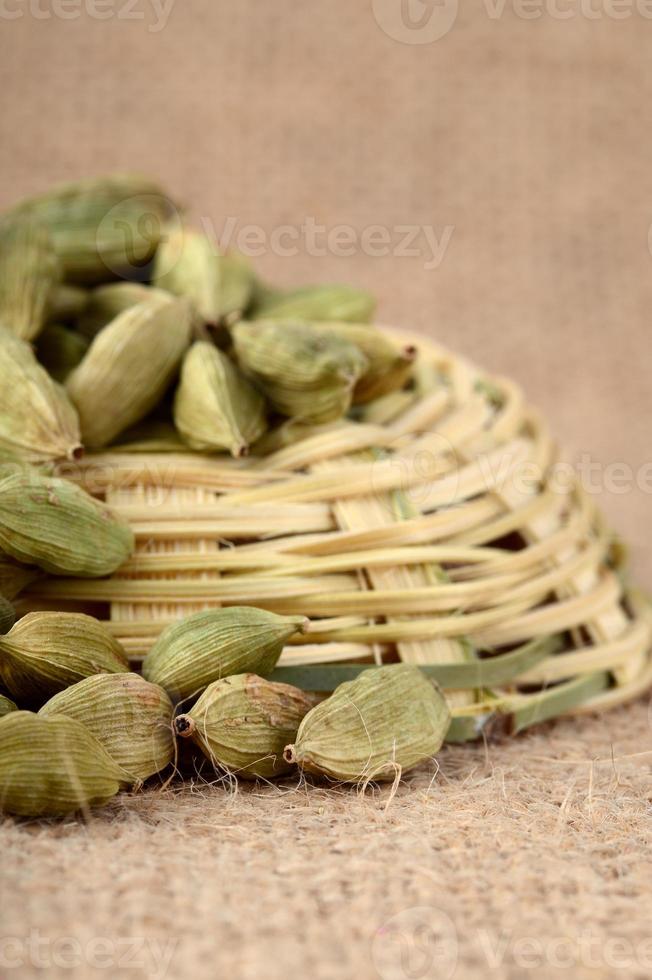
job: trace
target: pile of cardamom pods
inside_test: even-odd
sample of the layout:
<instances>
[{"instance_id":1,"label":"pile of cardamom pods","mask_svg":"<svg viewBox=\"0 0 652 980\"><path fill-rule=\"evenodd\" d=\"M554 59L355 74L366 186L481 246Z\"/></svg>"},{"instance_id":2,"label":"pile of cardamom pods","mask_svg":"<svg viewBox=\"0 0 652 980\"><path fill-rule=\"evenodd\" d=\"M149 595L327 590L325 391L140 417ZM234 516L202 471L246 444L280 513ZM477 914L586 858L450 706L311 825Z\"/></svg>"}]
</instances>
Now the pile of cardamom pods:
<instances>
[{"instance_id":1,"label":"pile of cardamom pods","mask_svg":"<svg viewBox=\"0 0 652 980\"><path fill-rule=\"evenodd\" d=\"M451 718L443 694L416 668L401 663L368 669L327 697L267 679L288 640L308 626L304 617L281 616L252 607L230 607L201 612L166 628L145 658L141 675L130 672L126 653L105 625L84 613L31 611L15 622L12 601L39 575L101 577L115 573L134 551L130 526L78 485L57 475L58 464L114 444L164 443L198 453L265 454L282 425L310 426L334 420L377 398L406 386L417 354L413 347L398 348L370 323L375 305L368 293L346 286L318 286L286 292L262 284L243 255L221 254L205 234L185 225L170 198L152 181L131 175L79 182L20 203L0 220L0 810L27 817L61 815L105 802L121 790L206 759L222 775L265 779L297 770L349 783L392 778L435 754L444 739Z\"/></svg>"}]
</instances>

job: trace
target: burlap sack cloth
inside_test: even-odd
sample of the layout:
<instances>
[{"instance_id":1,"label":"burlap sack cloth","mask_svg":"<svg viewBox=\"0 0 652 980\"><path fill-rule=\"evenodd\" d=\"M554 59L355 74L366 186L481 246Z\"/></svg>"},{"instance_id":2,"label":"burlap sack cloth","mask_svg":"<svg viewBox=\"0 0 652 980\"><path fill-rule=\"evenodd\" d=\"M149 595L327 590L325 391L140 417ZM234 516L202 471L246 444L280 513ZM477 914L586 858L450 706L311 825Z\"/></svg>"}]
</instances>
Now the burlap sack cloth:
<instances>
[{"instance_id":1,"label":"burlap sack cloth","mask_svg":"<svg viewBox=\"0 0 652 980\"><path fill-rule=\"evenodd\" d=\"M218 234L257 249L259 271L287 286L317 280L348 280L376 291L383 320L425 330L488 367L517 377L592 481L615 525L631 540L637 575L650 581L650 325L652 265L647 233L652 220L650 10L633 2L431 3L397 1L177 0L171 5L12 0L1 6L0 205L77 175L128 168L155 173ZM438 771L419 772L393 798L295 788L187 791L120 801L89 824L27 829L7 821L2 828L1 973L8 977L168 976L202 978L458 977L647 976L652 970L650 934L650 725L646 703L598 719L559 723L506 744L445 749Z\"/></svg>"}]
</instances>

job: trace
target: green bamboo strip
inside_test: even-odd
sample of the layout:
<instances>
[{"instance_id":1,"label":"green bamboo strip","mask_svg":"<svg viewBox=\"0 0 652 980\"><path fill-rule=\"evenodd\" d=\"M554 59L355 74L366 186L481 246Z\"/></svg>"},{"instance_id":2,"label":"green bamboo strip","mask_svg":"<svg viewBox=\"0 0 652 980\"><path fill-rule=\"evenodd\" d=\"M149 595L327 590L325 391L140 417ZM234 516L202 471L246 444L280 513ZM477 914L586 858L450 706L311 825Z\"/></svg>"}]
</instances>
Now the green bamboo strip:
<instances>
[{"instance_id":1,"label":"green bamboo strip","mask_svg":"<svg viewBox=\"0 0 652 980\"><path fill-rule=\"evenodd\" d=\"M533 725L541 723L571 710L609 688L611 675L607 672L597 672L559 685L541 693L512 699L506 703L512 720L510 727L513 732L517 733Z\"/></svg>"},{"instance_id":2,"label":"green bamboo strip","mask_svg":"<svg viewBox=\"0 0 652 980\"><path fill-rule=\"evenodd\" d=\"M508 683L559 649L560 643L558 638L542 638L509 653L482 660L444 663L417 663L418 667L429 677L439 683L441 687L452 690L491 687ZM331 691L344 682L354 679L362 672L371 668L374 664L322 664L299 666L278 666L271 675L270 679L314 691Z\"/></svg>"}]
</instances>

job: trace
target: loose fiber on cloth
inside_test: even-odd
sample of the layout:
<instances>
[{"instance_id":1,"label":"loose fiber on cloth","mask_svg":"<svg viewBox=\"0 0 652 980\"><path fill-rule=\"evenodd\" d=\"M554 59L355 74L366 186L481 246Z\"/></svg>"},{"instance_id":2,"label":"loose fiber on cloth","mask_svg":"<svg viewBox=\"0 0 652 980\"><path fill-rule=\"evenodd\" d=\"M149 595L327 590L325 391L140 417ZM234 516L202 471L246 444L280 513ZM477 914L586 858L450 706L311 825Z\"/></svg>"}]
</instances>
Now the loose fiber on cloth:
<instances>
[{"instance_id":1,"label":"loose fiber on cloth","mask_svg":"<svg viewBox=\"0 0 652 980\"><path fill-rule=\"evenodd\" d=\"M329 690L369 664L401 660L422 666L444 687L454 712L449 740L467 740L496 720L516 731L556 715L610 707L639 695L652 681L649 603L625 588L620 545L578 481L556 467L556 451L543 420L527 405L516 383L491 376L422 337L396 333L419 349L414 386L374 402L355 419L307 429L297 441L290 425L267 441L267 453L244 461L177 453L130 453L119 449L88 457L75 476L101 495L131 522L139 543L137 555L109 581L50 581L36 585L30 601L110 603L109 625L137 665L165 624L206 606L246 604L311 618L311 629L284 652L274 677L314 690Z\"/></svg>"}]
</instances>

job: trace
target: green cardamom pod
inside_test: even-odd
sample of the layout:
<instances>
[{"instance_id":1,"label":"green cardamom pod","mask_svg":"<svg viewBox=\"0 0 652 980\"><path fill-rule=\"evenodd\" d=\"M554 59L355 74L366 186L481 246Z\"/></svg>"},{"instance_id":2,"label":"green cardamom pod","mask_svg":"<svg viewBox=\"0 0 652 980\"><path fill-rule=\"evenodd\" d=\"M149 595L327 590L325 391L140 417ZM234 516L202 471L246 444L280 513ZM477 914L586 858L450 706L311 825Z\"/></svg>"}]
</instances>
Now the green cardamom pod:
<instances>
[{"instance_id":1,"label":"green cardamom pod","mask_svg":"<svg viewBox=\"0 0 652 980\"><path fill-rule=\"evenodd\" d=\"M174 212L174 206L159 185L147 178L126 174L84 180L62 186L22 202L11 211L9 217L30 217L43 224L49 229L67 281L101 283L140 270L150 261L159 243L164 225Z\"/></svg>"},{"instance_id":2,"label":"green cardamom pod","mask_svg":"<svg viewBox=\"0 0 652 980\"><path fill-rule=\"evenodd\" d=\"M125 310L96 336L83 360L67 379L66 388L78 411L84 444L93 449L103 447L123 431L143 418L159 401L174 378L191 337L191 318L189 305L185 300L171 299L165 302L149 299Z\"/></svg>"},{"instance_id":3,"label":"green cardamom pod","mask_svg":"<svg viewBox=\"0 0 652 980\"><path fill-rule=\"evenodd\" d=\"M163 290L152 288L142 283L128 282L116 282L96 287L88 293L88 299L84 310L77 323L78 331L90 341L105 327L126 310L148 300L159 300L162 304L171 299L171 295Z\"/></svg>"},{"instance_id":4,"label":"green cardamom pod","mask_svg":"<svg viewBox=\"0 0 652 980\"><path fill-rule=\"evenodd\" d=\"M39 569L23 565L11 559L4 555L0 554L0 596L10 601L16 598L25 587L38 579L42 574Z\"/></svg>"},{"instance_id":5,"label":"green cardamom pod","mask_svg":"<svg viewBox=\"0 0 652 980\"><path fill-rule=\"evenodd\" d=\"M130 780L83 724L67 716L41 717L28 711L16 711L5 715L0 721L0 809L5 812L24 817L62 816L91 806L106 803Z\"/></svg>"},{"instance_id":6,"label":"green cardamom pod","mask_svg":"<svg viewBox=\"0 0 652 980\"><path fill-rule=\"evenodd\" d=\"M84 313L91 294L87 289L69 284L61 283L51 292L48 305L47 316L48 322L57 323L61 322L70 323L78 320Z\"/></svg>"},{"instance_id":7,"label":"green cardamom pod","mask_svg":"<svg viewBox=\"0 0 652 980\"><path fill-rule=\"evenodd\" d=\"M81 613L33 612L20 619L6 635L0 636L0 685L21 704L40 705L48 698L87 677L102 673L126 673L129 669L126 655L121 645L102 623L90 616Z\"/></svg>"},{"instance_id":8,"label":"green cardamom pod","mask_svg":"<svg viewBox=\"0 0 652 980\"><path fill-rule=\"evenodd\" d=\"M154 263L153 284L176 296L187 298L191 303L200 321L206 324L218 325L221 315L220 297L221 293L221 280L217 251L214 245L204 234L188 229L183 228L167 232L157 251Z\"/></svg>"},{"instance_id":9,"label":"green cardamom pod","mask_svg":"<svg viewBox=\"0 0 652 980\"><path fill-rule=\"evenodd\" d=\"M54 575L97 577L108 575L117 570L130 556L134 547L133 533L127 523L117 516L103 503L93 498L80 487L65 479L43 476L35 471L17 470L0 478L0 551L19 562L37 567Z\"/></svg>"},{"instance_id":10,"label":"green cardamom pod","mask_svg":"<svg viewBox=\"0 0 652 980\"><path fill-rule=\"evenodd\" d=\"M151 417L126 430L112 446L112 451L123 453L183 453L187 447L172 423Z\"/></svg>"},{"instance_id":11,"label":"green cardamom pod","mask_svg":"<svg viewBox=\"0 0 652 980\"><path fill-rule=\"evenodd\" d=\"M84 724L103 746L114 761L133 777L134 782L142 782L167 767L174 760L174 739L172 731L173 706L165 691L134 673L113 673L90 676L61 691L44 704L38 714L42 716L66 715Z\"/></svg>"},{"instance_id":12,"label":"green cardamom pod","mask_svg":"<svg viewBox=\"0 0 652 980\"><path fill-rule=\"evenodd\" d=\"M11 602L0 593L0 634L5 634L11 629L15 622L16 618L15 610Z\"/></svg>"},{"instance_id":13,"label":"green cardamom pod","mask_svg":"<svg viewBox=\"0 0 652 980\"><path fill-rule=\"evenodd\" d=\"M187 298L192 304L199 321L207 325L216 326L225 318L239 316L248 305L253 286L253 274L250 265L243 256L235 254L221 255L212 241L201 232L182 228L166 234L157 251L154 264L153 281L155 285L177 296Z\"/></svg>"},{"instance_id":14,"label":"green cardamom pod","mask_svg":"<svg viewBox=\"0 0 652 980\"><path fill-rule=\"evenodd\" d=\"M10 699L5 696L0 694L0 717L4 717L6 715L10 713L18 710L17 705Z\"/></svg>"},{"instance_id":15,"label":"green cardamom pod","mask_svg":"<svg viewBox=\"0 0 652 980\"><path fill-rule=\"evenodd\" d=\"M223 320L228 323L238 320L245 314L251 303L254 286L254 274L251 264L248 259L239 253L229 252L217 258L220 267L221 281L220 314Z\"/></svg>"},{"instance_id":16,"label":"green cardamom pod","mask_svg":"<svg viewBox=\"0 0 652 980\"><path fill-rule=\"evenodd\" d=\"M288 771L293 767L283 759L284 746L295 737L302 719L316 703L315 697L287 684L270 682L254 674L242 674L224 678L211 684L188 713L177 716L174 722L176 734L183 738L191 738L214 765L246 778L270 778Z\"/></svg>"},{"instance_id":17,"label":"green cardamom pod","mask_svg":"<svg viewBox=\"0 0 652 980\"><path fill-rule=\"evenodd\" d=\"M34 462L43 462L77 458L82 451L77 413L64 391L38 362L30 345L6 330L0 328L0 453Z\"/></svg>"},{"instance_id":18,"label":"green cardamom pod","mask_svg":"<svg viewBox=\"0 0 652 980\"><path fill-rule=\"evenodd\" d=\"M199 612L167 627L161 634L145 658L142 668L143 675L146 679L163 687L174 700L180 700L199 693L211 683L223 677L244 672L269 673L275 665L285 644L296 633L305 631L308 621L303 616L282 616L253 607L234 607Z\"/></svg>"},{"instance_id":19,"label":"green cardamom pod","mask_svg":"<svg viewBox=\"0 0 652 980\"><path fill-rule=\"evenodd\" d=\"M450 712L443 694L417 667L407 664L396 664L375 668L365 669L355 680L341 684L330 697L311 710L302 721L294 744L288 745L285 752L286 762L296 762L303 770L339 781L357 783L373 780L391 780L433 756L441 747L450 723Z\"/></svg>"},{"instance_id":20,"label":"green cardamom pod","mask_svg":"<svg viewBox=\"0 0 652 980\"><path fill-rule=\"evenodd\" d=\"M59 324L51 323L44 327L37 339L36 346L36 353L39 361L53 378L60 383L64 381L68 375L82 360L88 348L88 342L85 337L75 330Z\"/></svg>"},{"instance_id":21,"label":"green cardamom pod","mask_svg":"<svg viewBox=\"0 0 652 980\"><path fill-rule=\"evenodd\" d=\"M375 310L375 299L367 292L350 286L333 284L302 287L293 291L279 294L264 295L258 299L255 312L255 319L301 320L318 322L322 321L369 322L373 317Z\"/></svg>"},{"instance_id":22,"label":"green cardamom pod","mask_svg":"<svg viewBox=\"0 0 652 980\"><path fill-rule=\"evenodd\" d=\"M282 323L261 320L253 322L241 321L234 326L232 333L237 360L242 370L266 396L273 407L282 414L308 423L322 423L334 420L346 413L350 407L355 386L368 367L367 359L357 346L329 332L307 323Z\"/></svg>"},{"instance_id":23,"label":"green cardamom pod","mask_svg":"<svg viewBox=\"0 0 652 980\"><path fill-rule=\"evenodd\" d=\"M367 358L368 367L356 384L353 394L353 404L364 404L405 386L412 372L417 351L413 345L406 345L400 348L381 331L375 327L367 324L357 324L332 321L318 324L321 329L328 330L357 346Z\"/></svg>"},{"instance_id":24,"label":"green cardamom pod","mask_svg":"<svg viewBox=\"0 0 652 980\"><path fill-rule=\"evenodd\" d=\"M47 229L30 220L3 223L0 227L0 324L23 340L30 341L39 334L46 320L50 298L60 279L61 270Z\"/></svg>"},{"instance_id":25,"label":"green cardamom pod","mask_svg":"<svg viewBox=\"0 0 652 980\"><path fill-rule=\"evenodd\" d=\"M266 428L266 408L264 398L242 375L226 355L208 342L196 342L187 353L182 366L180 383L174 400L174 419L176 427L189 446L195 450L212 452L227 450L235 457L246 455L251 444L262 435Z\"/></svg>"}]
</instances>

